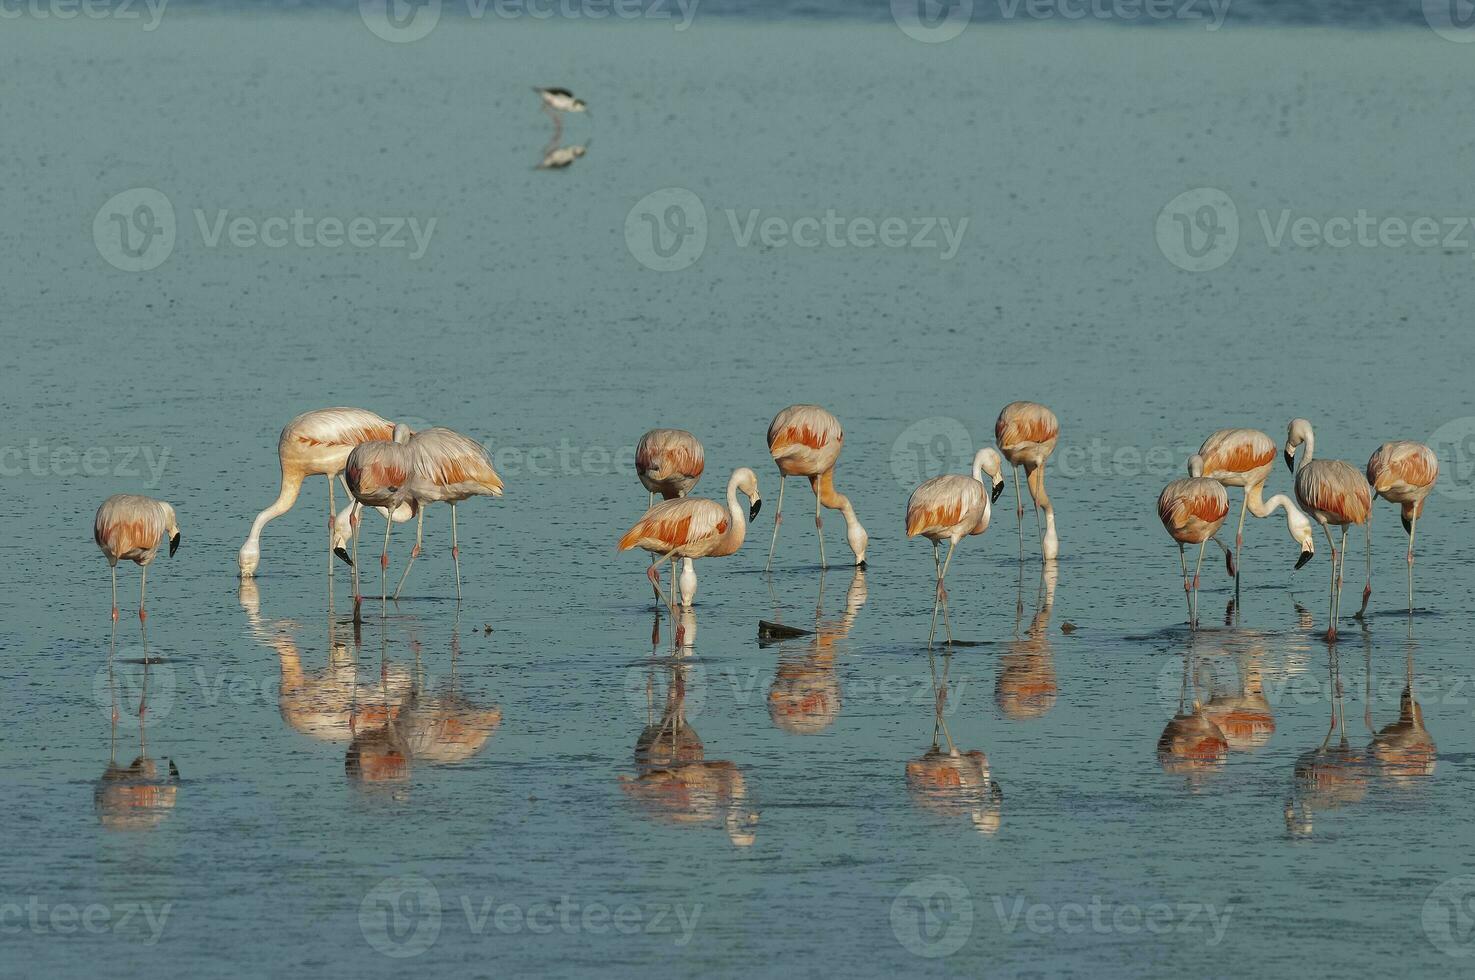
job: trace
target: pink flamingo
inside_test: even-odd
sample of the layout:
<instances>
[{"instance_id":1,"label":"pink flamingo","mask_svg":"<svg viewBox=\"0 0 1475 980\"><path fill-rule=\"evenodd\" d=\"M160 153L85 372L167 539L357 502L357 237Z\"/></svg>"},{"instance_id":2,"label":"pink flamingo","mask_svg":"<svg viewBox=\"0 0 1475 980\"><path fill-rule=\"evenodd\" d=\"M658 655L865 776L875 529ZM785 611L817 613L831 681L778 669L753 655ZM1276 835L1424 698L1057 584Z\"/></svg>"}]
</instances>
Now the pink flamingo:
<instances>
[{"instance_id":1,"label":"pink flamingo","mask_svg":"<svg viewBox=\"0 0 1475 980\"><path fill-rule=\"evenodd\" d=\"M1296 418L1289 423L1284 455L1287 466L1295 472L1294 492L1300 504L1322 527L1332 551L1332 565L1329 625L1326 637L1329 643L1336 640L1348 525L1366 524L1371 515L1372 489L1362 473L1342 460L1314 460L1314 435L1311 424L1306 419ZM1328 524L1338 524L1342 530L1342 550L1338 550L1329 530ZM1303 443L1306 450L1299 467L1295 466L1295 453Z\"/></svg>"},{"instance_id":2,"label":"pink flamingo","mask_svg":"<svg viewBox=\"0 0 1475 980\"><path fill-rule=\"evenodd\" d=\"M644 434L637 445L635 459L638 478L649 492L648 509L654 505L657 493L666 501L687 495L699 480L704 470L704 448L691 432L678 429L653 429ZM692 559L683 559L682 582L696 583ZM695 594L682 592L683 605L690 607Z\"/></svg>"},{"instance_id":3,"label":"pink flamingo","mask_svg":"<svg viewBox=\"0 0 1475 980\"><path fill-rule=\"evenodd\" d=\"M996 420L995 435L1000 451L1013 468L1017 507L1021 539L1023 510L1019 479L1019 466L1024 466L1029 490L1035 508L1038 527L1042 508L1044 512L1041 543L1043 559L1057 559L1058 543L1053 508L1045 489L1045 463L1055 448L1059 432L1058 420L1052 411L1043 405L1027 401L1015 401L1005 406Z\"/></svg>"},{"instance_id":4,"label":"pink flamingo","mask_svg":"<svg viewBox=\"0 0 1475 980\"><path fill-rule=\"evenodd\" d=\"M1211 539L1228 553L1228 549L1215 537L1226 519L1229 509L1227 491L1218 481L1202 477L1191 477L1170 482L1159 495L1158 513L1163 525L1179 546L1185 596L1189 609L1189 629L1196 629L1200 571L1207 541ZM1201 547L1190 587L1185 550L1185 544L1197 544Z\"/></svg>"},{"instance_id":5,"label":"pink flamingo","mask_svg":"<svg viewBox=\"0 0 1475 980\"><path fill-rule=\"evenodd\" d=\"M779 412L771 422L766 438L770 453L781 472L780 492L773 536L766 571L770 570L782 516L784 488L788 476L806 476L816 497L815 524L818 533L821 569L827 568L822 527L821 506L840 511L847 525L847 542L854 554L856 567L865 568L868 535L857 518L850 500L834 489L834 469L843 446L844 436L840 421L832 414L818 405L792 405Z\"/></svg>"},{"instance_id":6,"label":"pink flamingo","mask_svg":"<svg viewBox=\"0 0 1475 980\"><path fill-rule=\"evenodd\" d=\"M1438 459L1433 450L1426 445L1411 441L1394 441L1382 444L1369 460L1365 474L1374 494L1401 506L1401 520L1408 539L1407 556L1409 613L1413 611L1414 592L1413 585L1414 543L1417 520L1421 516L1425 501L1438 478ZM1370 520L1367 525L1368 578L1364 593L1363 610L1371 594Z\"/></svg>"},{"instance_id":7,"label":"pink flamingo","mask_svg":"<svg viewBox=\"0 0 1475 980\"><path fill-rule=\"evenodd\" d=\"M938 607L947 597L944 581L956 545L964 536L983 534L989 525L992 504L1003 491L1002 460L994 449L985 446L974 457L971 476L946 474L927 480L915 489L908 500L906 515L906 533L908 538L922 535L933 543L935 574L935 599L929 641L930 646L934 635ZM939 541L949 539L949 547L945 561L939 557ZM990 477L990 488L986 489L983 479L984 473Z\"/></svg>"},{"instance_id":8,"label":"pink flamingo","mask_svg":"<svg viewBox=\"0 0 1475 980\"><path fill-rule=\"evenodd\" d=\"M456 503L478 495L501 497L504 486L485 447L468 437L447 428L435 427L413 434L408 443L414 462L410 485L417 519L416 542L395 593L397 599L415 560L421 552L424 507L430 503L440 501L449 503L451 511L451 553L455 567L458 603L461 598L456 512Z\"/></svg>"},{"instance_id":9,"label":"pink flamingo","mask_svg":"<svg viewBox=\"0 0 1475 980\"><path fill-rule=\"evenodd\" d=\"M639 547L657 557L646 573L659 599L674 611L676 599L675 567L673 563L672 599L667 604L659 588L658 566L675 558L692 559L727 556L737 552L746 537L747 521L755 519L762 506L756 476L748 467L740 467L733 472L728 484L726 506L705 498L684 497L662 501L651 507L619 541L618 551ZM681 577L691 576L691 581L680 583L683 597L695 592L695 571L689 564ZM751 507L745 513L736 501L739 491L749 498ZM689 606L689 600L683 598L683 604Z\"/></svg>"},{"instance_id":10,"label":"pink flamingo","mask_svg":"<svg viewBox=\"0 0 1475 980\"><path fill-rule=\"evenodd\" d=\"M277 500L258 514L237 558L241 577L251 577L257 569L260 557L259 539L265 524L292 509L304 480L311 475L328 476L328 513L330 528L330 549L329 572L331 576L332 526L335 510L333 481L343 472L348 456L355 446L370 440L388 440L392 438L393 424L371 412L354 408L331 408L303 413L289 422L279 435L278 448L281 471L281 487Z\"/></svg>"},{"instance_id":11,"label":"pink flamingo","mask_svg":"<svg viewBox=\"0 0 1475 980\"><path fill-rule=\"evenodd\" d=\"M391 441L374 440L361 443L350 452L345 463L346 484L350 493L360 506L382 507L387 515L392 515L403 506L417 507L411 486L416 455L409 446L410 432L408 427L401 424L393 427ZM388 544L394 520L386 520L386 531L383 551L381 555L381 592L384 608L387 613L387 588ZM357 566L354 568L354 599L356 617L361 600L358 584ZM357 533L357 520L353 524Z\"/></svg>"},{"instance_id":12,"label":"pink flamingo","mask_svg":"<svg viewBox=\"0 0 1475 980\"><path fill-rule=\"evenodd\" d=\"M146 620L145 599L147 568L154 559L163 537L168 536L170 557L175 554L181 539L174 508L168 503L144 496L119 494L108 497L97 510L94 523L94 539L111 566L112 580L112 599L111 618L115 623L118 619L116 566L119 560L133 561L142 568L138 616L141 622Z\"/></svg>"}]
</instances>

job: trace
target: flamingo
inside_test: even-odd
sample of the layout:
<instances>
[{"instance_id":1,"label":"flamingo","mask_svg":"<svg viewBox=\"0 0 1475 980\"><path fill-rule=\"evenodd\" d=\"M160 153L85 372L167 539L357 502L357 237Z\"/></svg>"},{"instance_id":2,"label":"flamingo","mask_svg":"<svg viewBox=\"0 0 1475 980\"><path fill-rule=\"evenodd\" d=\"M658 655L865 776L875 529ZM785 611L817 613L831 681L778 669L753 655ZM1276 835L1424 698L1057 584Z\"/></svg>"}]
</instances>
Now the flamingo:
<instances>
[{"instance_id":1,"label":"flamingo","mask_svg":"<svg viewBox=\"0 0 1475 980\"><path fill-rule=\"evenodd\" d=\"M756 475L748 467L738 467L728 481L726 506L705 498L684 497L663 501L651 507L619 541L618 550L623 551L638 547L658 557L649 567L647 575L660 601L665 602L659 587L658 569L661 564L675 558L691 559L732 555L742 546L749 521L755 518L762 507ZM690 606L687 596L695 591L695 570L689 564L682 575L683 605ZM752 502L746 515L736 499L740 491ZM675 582L669 606L675 611Z\"/></svg>"},{"instance_id":2,"label":"flamingo","mask_svg":"<svg viewBox=\"0 0 1475 980\"><path fill-rule=\"evenodd\" d=\"M946 601L944 581L956 545L964 536L982 534L989 526L992 504L1003 491L1002 460L994 449L985 446L974 457L971 476L946 474L927 480L915 489L909 499L906 512L906 532L908 539L921 534L932 542L936 575L935 599L928 647L934 634L938 604ZM945 562L939 559L939 541L950 540ZM991 490L986 490L982 478L985 473L991 478Z\"/></svg>"},{"instance_id":3,"label":"flamingo","mask_svg":"<svg viewBox=\"0 0 1475 980\"><path fill-rule=\"evenodd\" d=\"M1023 466L1039 525L1041 508L1045 513L1041 543L1043 559L1058 558L1058 546L1053 507L1044 486L1044 465L1056 446L1059 432L1058 420L1050 409L1041 404L1025 401L1016 401L1004 406L996 420L995 433L999 449L1013 468L1021 542L1023 509L1019 480L1019 466Z\"/></svg>"},{"instance_id":4,"label":"flamingo","mask_svg":"<svg viewBox=\"0 0 1475 980\"><path fill-rule=\"evenodd\" d=\"M1159 495L1158 512L1163 525L1179 546L1185 596L1189 609L1189 628L1196 630L1199 578L1206 543L1212 538L1227 552L1227 548L1215 537L1226 519L1229 508L1227 491L1218 481L1204 477L1191 477L1170 482ZM1200 552L1190 586L1185 551L1185 544L1199 544Z\"/></svg>"},{"instance_id":5,"label":"flamingo","mask_svg":"<svg viewBox=\"0 0 1475 980\"><path fill-rule=\"evenodd\" d=\"M142 568L138 616L141 622L146 620L145 598L147 569L155 557L163 537L168 536L170 557L175 554L181 539L174 508L168 503L145 496L119 494L108 497L99 507L94 520L94 539L111 566L112 580L112 597L111 620L116 623L118 616L116 567L119 560L131 560Z\"/></svg>"},{"instance_id":6,"label":"flamingo","mask_svg":"<svg viewBox=\"0 0 1475 980\"><path fill-rule=\"evenodd\" d=\"M1362 473L1342 460L1314 460L1314 435L1310 421L1297 417L1289 422L1284 452L1285 464L1295 472L1294 490L1300 505L1321 525L1330 546L1332 563L1328 642L1335 642L1348 525L1366 524L1371 515L1372 489ZM1342 548L1339 552L1330 534L1328 524L1338 524L1342 530ZM1298 469L1295 464L1295 452L1304 442L1305 454Z\"/></svg>"},{"instance_id":7,"label":"flamingo","mask_svg":"<svg viewBox=\"0 0 1475 980\"><path fill-rule=\"evenodd\" d=\"M383 507L389 515L406 505L419 510L411 488L416 454L409 446L410 429L401 423L392 428L392 441L374 440L361 443L350 452L345 463L346 487L360 506ZM383 551L381 555L381 592L384 608L387 612L387 586L388 544L394 521L386 519L386 531ZM356 618L361 599L355 571L354 601Z\"/></svg>"},{"instance_id":8,"label":"flamingo","mask_svg":"<svg viewBox=\"0 0 1475 980\"><path fill-rule=\"evenodd\" d=\"M1407 563L1409 613L1413 611L1413 585L1414 543L1417 519L1421 516L1425 501L1436 481L1438 473L1438 459L1434 451L1426 445L1410 441L1394 441L1382 444L1369 460L1365 474L1374 494L1401 506L1401 520L1408 537ZM1368 576L1363 603L1364 611L1371 592L1370 519L1367 526Z\"/></svg>"},{"instance_id":9,"label":"flamingo","mask_svg":"<svg viewBox=\"0 0 1475 980\"><path fill-rule=\"evenodd\" d=\"M424 505L438 501L447 502L451 507L452 555L455 566L458 603L461 599L456 514L456 504L473 496L482 495L501 497L504 483L493 468L491 456L484 447L473 439L447 428L435 427L413 434L408 443L414 462L410 487L417 519L416 542L395 593L397 599L413 564L421 551Z\"/></svg>"},{"instance_id":10,"label":"flamingo","mask_svg":"<svg viewBox=\"0 0 1475 980\"><path fill-rule=\"evenodd\" d=\"M820 510L821 506L841 511L847 527L847 541L855 557L855 566L866 568L867 533L858 520L849 499L834 489L834 469L844 442L844 436L840 421L831 413L816 405L792 405L779 412L771 422L766 438L769 450L781 474L780 491L774 530L766 571L770 569L781 523L784 485L789 476L806 476L816 497L815 524L818 533L821 569L827 567Z\"/></svg>"},{"instance_id":11,"label":"flamingo","mask_svg":"<svg viewBox=\"0 0 1475 980\"><path fill-rule=\"evenodd\" d=\"M340 407L307 412L297 416L284 427L279 437L278 448L281 471L281 487L277 500L258 514L238 555L239 574L244 578L254 575L260 560L259 539L265 524L292 509L304 480L313 474L328 476L328 491L330 532L335 510L333 480L343 472L348 456L354 447L369 440L388 440L392 438L393 424L373 413L361 409Z\"/></svg>"},{"instance_id":12,"label":"flamingo","mask_svg":"<svg viewBox=\"0 0 1475 980\"><path fill-rule=\"evenodd\" d=\"M690 431L675 429L652 429L643 435L636 447L635 462L638 477L649 493L648 509L654 505L657 493L665 500L686 496L695 485L704 471L704 448ZM695 582L695 574L691 559L684 559L683 579ZM694 596L683 593L683 604L689 607Z\"/></svg>"},{"instance_id":13,"label":"flamingo","mask_svg":"<svg viewBox=\"0 0 1475 980\"><path fill-rule=\"evenodd\" d=\"M1268 435L1252 428L1221 429L1211 434L1189 461L1189 474L1195 477L1206 477L1224 485L1241 487L1244 491L1234 550L1225 552L1228 572L1235 578L1236 596L1239 592L1242 567L1243 528L1247 511L1258 518L1268 518L1280 509L1284 509L1289 534L1301 549L1295 569L1302 568L1314 555L1314 534L1311 521L1289 496L1278 494L1263 500L1263 489L1273 467L1276 446Z\"/></svg>"}]
</instances>

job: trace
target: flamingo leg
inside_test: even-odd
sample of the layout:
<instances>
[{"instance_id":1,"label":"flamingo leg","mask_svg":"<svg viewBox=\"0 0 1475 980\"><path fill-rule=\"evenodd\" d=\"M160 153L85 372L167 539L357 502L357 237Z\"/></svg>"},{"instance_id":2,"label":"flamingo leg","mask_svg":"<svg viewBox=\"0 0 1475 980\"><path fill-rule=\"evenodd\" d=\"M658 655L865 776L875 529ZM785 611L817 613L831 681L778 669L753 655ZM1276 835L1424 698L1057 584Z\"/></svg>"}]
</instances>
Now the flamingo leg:
<instances>
[{"instance_id":1,"label":"flamingo leg","mask_svg":"<svg viewBox=\"0 0 1475 980\"><path fill-rule=\"evenodd\" d=\"M1407 553L1409 611L1411 615L1414 608L1414 594L1413 577L1415 556L1414 543L1417 521L1417 514L1410 519L1408 552Z\"/></svg>"},{"instance_id":2,"label":"flamingo leg","mask_svg":"<svg viewBox=\"0 0 1475 980\"><path fill-rule=\"evenodd\" d=\"M1186 560L1185 548L1183 543L1179 541L1180 559L1180 563L1182 570L1183 587L1185 595L1185 600L1188 606L1189 623L1191 630L1193 627L1193 607Z\"/></svg>"},{"instance_id":3,"label":"flamingo leg","mask_svg":"<svg viewBox=\"0 0 1475 980\"><path fill-rule=\"evenodd\" d=\"M647 576L655 590L658 601L663 605L670 607L659 587L659 580L658 569L661 564L674 558L676 550L674 550L654 560L648 569Z\"/></svg>"},{"instance_id":4,"label":"flamingo leg","mask_svg":"<svg viewBox=\"0 0 1475 980\"><path fill-rule=\"evenodd\" d=\"M1203 559L1206 548L1207 540L1200 543L1200 551L1193 578L1192 617L1192 626L1196 629L1198 618L1197 610L1198 608L1198 597L1200 574Z\"/></svg>"},{"instance_id":5,"label":"flamingo leg","mask_svg":"<svg viewBox=\"0 0 1475 980\"><path fill-rule=\"evenodd\" d=\"M359 536L359 527L361 511L361 505L356 500L350 515L350 523L352 534L352 582L356 622L358 615L358 608L361 598L357 560L357 552Z\"/></svg>"},{"instance_id":6,"label":"flamingo leg","mask_svg":"<svg viewBox=\"0 0 1475 980\"><path fill-rule=\"evenodd\" d=\"M383 549L381 556L381 589L382 617L387 615L387 584L388 546L393 524L393 513L395 508L392 504L386 511L386 531Z\"/></svg>"},{"instance_id":7,"label":"flamingo leg","mask_svg":"<svg viewBox=\"0 0 1475 980\"><path fill-rule=\"evenodd\" d=\"M1015 464L1012 468L1014 486L1016 493L1016 511L1018 526L1018 533L1020 556L1022 561L1023 555L1022 520L1023 516L1022 494L1020 484L1019 466Z\"/></svg>"},{"instance_id":8,"label":"flamingo leg","mask_svg":"<svg viewBox=\"0 0 1475 980\"><path fill-rule=\"evenodd\" d=\"M815 495L815 525L819 542L820 564L821 570L827 569L827 565L824 546L823 527L821 512L821 502L816 483L814 487Z\"/></svg>"},{"instance_id":9,"label":"flamingo leg","mask_svg":"<svg viewBox=\"0 0 1475 980\"><path fill-rule=\"evenodd\" d=\"M957 542L955 538L950 543L947 555L938 573L932 628L929 632L929 649L932 644L935 632L936 611L939 605L943 608L945 626L948 634L948 642L952 643L952 639L946 604L945 577Z\"/></svg>"},{"instance_id":10,"label":"flamingo leg","mask_svg":"<svg viewBox=\"0 0 1475 980\"><path fill-rule=\"evenodd\" d=\"M770 572L777 538L782 521L784 492L787 477L781 474L780 491L773 533L768 560L764 570Z\"/></svg>"},{"instance_id":11,"label":"flamingo leg","mask_svg":"<svg viewBox=\"0 0 1475 980\"><path fill-rule=\"evenodd\" d=\"M1233 573L1235 581L1235 597L1239 599L1240 589L1240 574L1243 556L1243 530L1246 518L1248 499L1248 486L1244 490L1240 517L1236 534L1234 552L1229 559L1233 564Z\"/></svg>"},{"instance_id":12,"label":"flamingo leg","mask_svg":"<svg viewBox=\"0 0 1475 980\"><path fill-rule=\"evenodd\" d=\"M1342 547L1339 561L1336 585L1336 608L1338 619L1340 616L1340 601L1344 580L1346 552L1346 545L1348 533L1347 525L1342 525Z\"/></svg>"},{"instance_id":13,"label":"flamingo leg","mask_svg":"<svg viewBox=\"0 0 1475 980\"><path fill-rule=\"evenodd\" d=\"M1035 514L1037 527L1037 537L1043 551L1044 526L1041 514L1041 509L1035 494L1035 488L1031 482L1029 489ZM1027 479L1033 475L1031 469L1027 466L1026 471ZM1041 478L1043 482L1043 472Z\"/></svg>"},{"instance_id":14,"label":"flamingo leg","mask_svg":"<svg viewBox=\"0 0 1475 980\"><path fill-rule=\"evenodd\" d=\"M1360 619L1364 617L1371 594L1371 549L1370 542L1372 513L1370 508L1368 518L1365 525L1366 577L1366 582L1361 606L1356 616Z\"/></svg>"},{"instance_id":15,"label":"flamingo leg","mask_svg":"<svg viewBox=\"0 0 1475 980\"><path fill-rule=\"evenodd\" d=\"M648 503L647 510L653 507L655 494L653 490L648 493Z\"/></svg>"},{"instance_id":16,"label":"flamingo leg","mask_svg":"<svg viewBox=\"0 0 1475 980\"><path fill-rule=\"evenodd\" d=\"M1331 536L1328 525L1322 522L1323 531L1326 537L1331 555L1331 574L1329 600L1329 623L1327 637L1329 641L1334 642L1336 638L1335 605L1335 595L1337 572L1336 560L1337 556L1335 541Z\"/></svg>"},{"instance_id":17,"label":"flamingo leg","mask_svg":"<svg viewBox=\"0 0 1475 980\"><path fill-rule=\"evenodd\" d=\"M410 558L402 574L393 597L398 600L406 579L414 562L422 551L423 520L424 508L420 508L417 518L416 542L411 552Z\"/></svg>"},{"instance_id":18,"label":"flamingo leg","mask_svg":"<svg viewBox=\"0 0 1475 980\"><path fill-rule=\"evenodd\" d=\"M143 565L142 570L140 593L140 602L138 614L141 622L145 621L147 617L145 603L145 599L147 572L147 565Z\"/></svg>"},{"instance_id":19,"label":"flamingo leg","mask_svg":"<svg viewBox=\"0 0 1475 980\"><path fill-rule=\"evenodd\" d=\"M456 511L456 505L454 501L450 502L451 511L452 535L452 556L455 569L457 596L458 604L461 600L461 579L459 571L459 552L457 534Z\"/></svg>"},{"instance_id":20,"label":"flamingo leg","mask_svg":"<svg viewBox=\"0 0 1475 980\"><path fill-rule=\"evenodd\" d=\"M117 602L117 588L116 565L114 562L111 566L112 588L112 600L111 619L115 624L119 617L119 612Z\"/></svg>"}]
</instances>

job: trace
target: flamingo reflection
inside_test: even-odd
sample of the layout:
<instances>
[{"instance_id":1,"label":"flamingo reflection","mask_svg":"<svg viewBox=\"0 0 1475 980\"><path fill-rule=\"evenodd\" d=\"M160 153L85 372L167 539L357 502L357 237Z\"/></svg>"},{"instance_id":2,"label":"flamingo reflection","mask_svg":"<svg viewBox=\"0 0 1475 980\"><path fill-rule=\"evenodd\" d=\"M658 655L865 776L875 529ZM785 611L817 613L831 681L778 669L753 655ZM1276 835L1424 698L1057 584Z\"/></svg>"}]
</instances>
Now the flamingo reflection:
<instances>
[{"instance_id":1,"label":"flamingo reflection","mask_svg":"<svg viewBox=\"0 0 1475 980\"><path fill-rule=\"evenodd\" d=\"M138 711L138 755L126 766L117 762L118 728L120 705L114 666L116 650L116 622L110 642L108 674L108 687L112 705L109 761L94 790L94 806L101 824L111 830L149 830L159 825L174 809L180 780L178 768L172 759L165 759L166 769L148 755L146 724L150 658L148 653L146 629L143 633L142 688Z\"/></svg>"},{"instance_id":2,"label":"flamingo reflection","mask_svg":"<svg viewBox=\"0 0 1475 980\"><path fill-rule=\"evenodd\" d=\"M857 565L846 595L845 611L840 618L827 620L822 617L824 575L822 571L815 613L816 629L800 651L781 647L775 677L768 693L768 708L771 719L777 727L791 734L805 735L818 734L831 726L840 713L842 701L841 686L837 671L837 644L848 635L861 608L867 600L866 571Z\"/></svg>"},{"instance_id":3,"label":"flamingo reflection","mask_svg":"<svg viewBox=\"0 0 1475 980\"><path fill-rule=\"evenodd\" d=\"M946 819L967 818L975 830L987 836L995 835L1001 827L1002 791L991 775L988 759L981 750L959 751L947 727L948 677L952 653L949 646L942 654L943 668L940 675L937 670L936 658L929 648L933 688L933 722L931 746L923 755L906 763L906 782L913 800L923 809Z\"/></svg>"}]
</instances>

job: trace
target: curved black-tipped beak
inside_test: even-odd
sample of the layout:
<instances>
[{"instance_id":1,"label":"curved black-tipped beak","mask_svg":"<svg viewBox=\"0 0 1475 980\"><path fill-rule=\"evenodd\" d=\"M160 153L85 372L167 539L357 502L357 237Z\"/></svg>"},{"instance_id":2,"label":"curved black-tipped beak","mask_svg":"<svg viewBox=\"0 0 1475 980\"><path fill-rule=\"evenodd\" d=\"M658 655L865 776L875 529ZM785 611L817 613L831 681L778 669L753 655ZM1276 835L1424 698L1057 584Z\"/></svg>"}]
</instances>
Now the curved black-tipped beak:
<instances>
[{"instance_id":1,"label":"curved black-tipped beak","mask_svg":"<svg viewBox=\"0 0 1475 980\"><path fill-rule=\"evenodd\" d=\"M1314 556L1314 552L1310 550L1302 552L1298 560L1295 565L1295 569L1300 569L1310 561Z\"/></svg>"},{"instance_id":2,"label":"curved black-tipped beak","mask_svg":"<svg viewBox=\"0 0 1475 980\"><path fill-rule=\"evenodd\" d=\"M1294 454L1291 450L1287 449L1283 452L1283 457L1287 466L1288 470L1294 472Z\"/></svg>"},{"instance_id":3,"label":"curved black-tipped beak","mask_svg":"<svg viewBox=\"0 0 1475 980\"><path fill-rule=\"evenodd\" d=\"M1004 489L1004 482L1001 480L992 486L991 497L991 502L996 502L999 497L1002 493Z\"/></svg>"},{"instance_id":4,"label":"curved black-tipped beak","mask_svg":"<svg viewBox=\"0 0 1475 980\"><path fill-rule=\"evenodd\" d=\"M755 520L761 509L762 503L761 499L753 499L750 507L749 520Z\"/></svg>"},{"instance_id":5,"label":"curved black-tipped beak","mask_svg":"<svg viewBox=\"0 0 1475 980\"><path fill-rule=\"evenodd\" d=\"M856 563L856 569L860 571L865 571L868 567L867 561L863 559Z\"/></svg>"},{"instance_id":6,"label":"curved black-tipped beak","mask_svg":"<svg viewBox=\"0 0 1475 980\"><path fill-rule=\"evenodd\" d=\"M353 562L347 549L342 546L338 546L333 551L334 555L350 566L352 566Z\"/></svg>"},{"instance_id":7,"label":"curved black-tipped beak","mask_svg":"<svg viewBox=\"0 0 1475 980\"><path fill-rule=\"evenodd\" d=\"M178 531L170 538L169 555L173 557L179 546L182 536Z\"/></svg>"},{"instance_id":8,"label":"curved black-tipped beak","mask_svg":"<svg viewBox=\"0 0 1475 980\"><path fill-rule=\"evenodd\" d=\"M1408 517L1404 516L1401 519L1402 526L1406 533L1411 533L1411 523Z\"/></svg>"}]
</instances>

